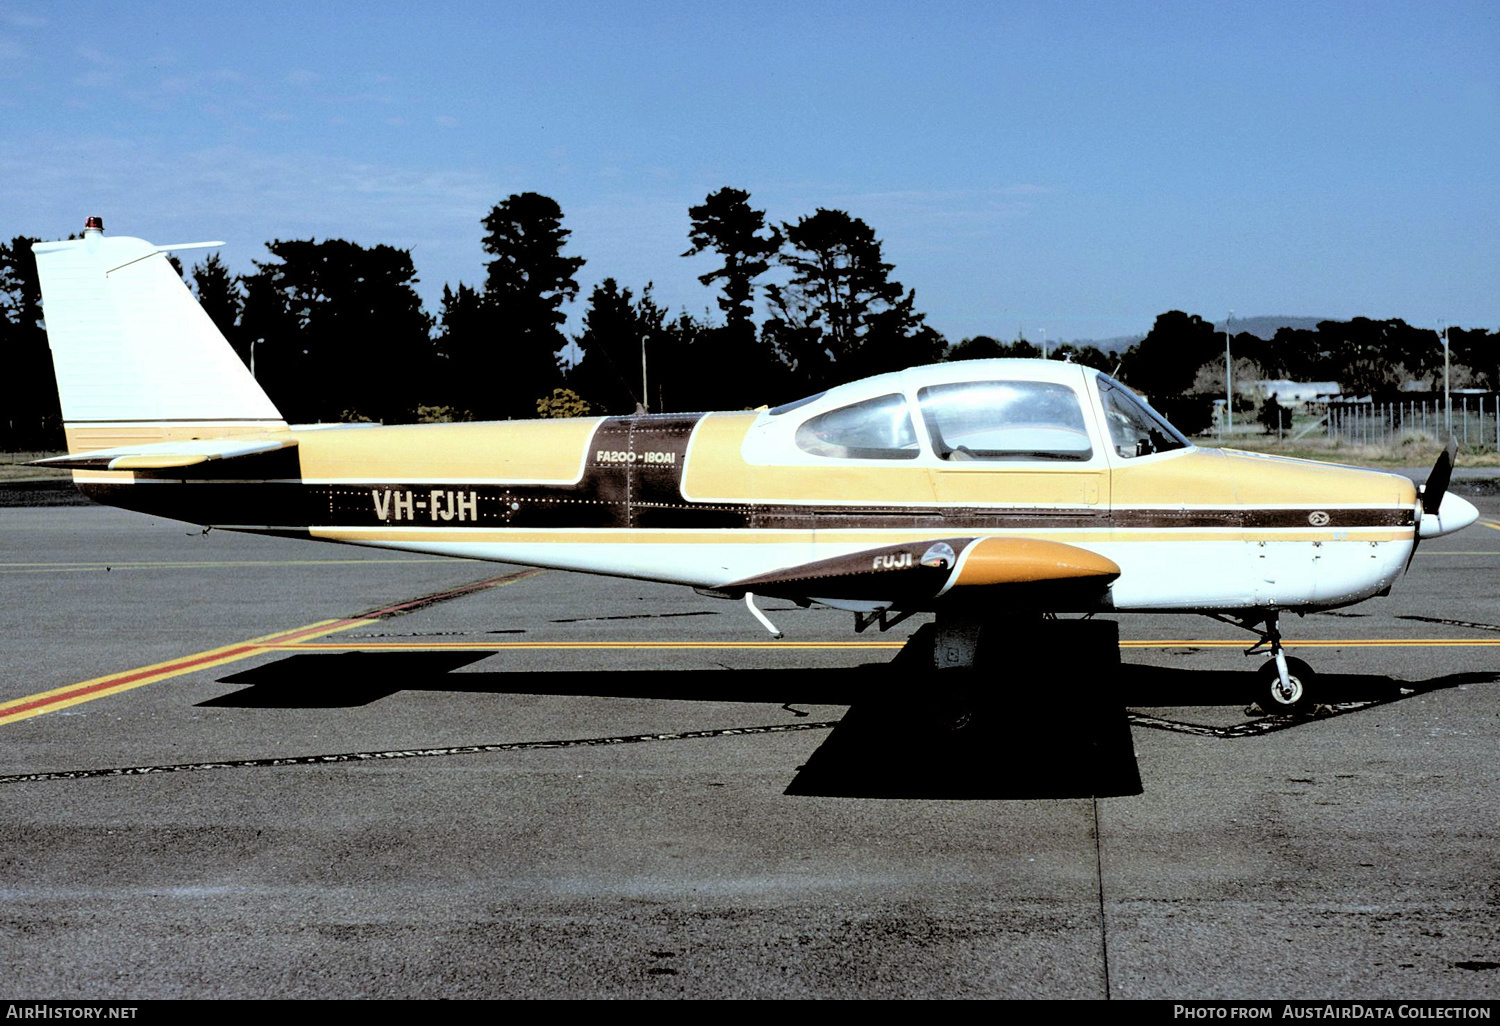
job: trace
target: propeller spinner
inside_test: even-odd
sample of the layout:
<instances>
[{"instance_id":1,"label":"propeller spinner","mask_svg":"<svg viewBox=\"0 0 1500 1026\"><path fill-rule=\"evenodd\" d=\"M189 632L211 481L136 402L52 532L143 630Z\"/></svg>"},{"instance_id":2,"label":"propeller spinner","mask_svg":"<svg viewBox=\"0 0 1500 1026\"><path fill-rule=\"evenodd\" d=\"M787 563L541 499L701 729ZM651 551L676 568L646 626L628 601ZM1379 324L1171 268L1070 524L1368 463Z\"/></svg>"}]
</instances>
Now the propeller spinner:
<instances>
[{"instance_id":1,"label":"propeller spinner","mask_svg":"<svg viewBox=\"0 0 1500 1026\"><path fill-rule=\"evenodd\" d=\"M1423 539L1450 534L1474 523L1479 518L1478 510L1466 500L1451 493L1449 489L1457 447L1455 440L1450 437L1449 444L1439 455L1427 480L1420 488L1421 512L1418 522L1417 539Z\"/></svg>"}]
</instances>

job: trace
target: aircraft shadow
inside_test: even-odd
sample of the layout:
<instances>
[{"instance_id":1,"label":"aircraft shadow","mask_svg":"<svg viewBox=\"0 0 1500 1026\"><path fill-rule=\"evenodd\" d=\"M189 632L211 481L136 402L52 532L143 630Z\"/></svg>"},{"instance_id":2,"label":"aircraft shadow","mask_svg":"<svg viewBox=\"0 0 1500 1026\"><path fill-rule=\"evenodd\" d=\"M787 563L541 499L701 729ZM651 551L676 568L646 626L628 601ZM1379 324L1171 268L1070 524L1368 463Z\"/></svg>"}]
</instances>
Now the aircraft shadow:
<instances>
[{"instance_id":1,"label":"aircraft shadow","mask_svg":"<svg viewBox=\"0 0 1500 1026\"><path fill-rule=\"evenodd\" d=\"M924 692L907 673L888 680L896 666L887 662L832 669L719 670L508 671L452 673L490 656L489 652L412 652L404 651L293 655L218 679L220 683L247 685L242 690L199 703L205 707L283 708L328 708L364 706L404 690L466 693L521 694L764 704L852 705L873 699L910 708ZM1103 699L1129 708L1243 706L1258 697L1259 678L1253 670L1187 669L1124 663L1094 670L1111 678L1098 689ZM1404 689L1420 692L1497 679L1495 673L1465 673L1412 682L1379 675L1322 673L1317 677L1320 697L1327 702L1377 701L1400 697ZM1018 668L1017 677L1042 678L1038 686L1050 696L1065 690L1069 707L1078 708L1077 681L1087 670L1056 671L1042 667ZM1003 695L1006 708L1016 709L1016 695ZM1011 683L1003 677L993 683L998 692Z\"/></svg>"},{"instance_id":2,"label":"aircraft shadow","mask_svg":"<svg viewBox=\"0 0 1500 1026\"><path fill-rule=\"evenodd\" d=\"M1119 677L1111 694L1129 708L1200 706L1244 706L1259 697L1260 677L1254 670L1215 670L1172 668L1135 664L1121 664L1117 670ZM1500 679L1500 675L1492 672L1466 672L1417 681L1398 680L1384 675L1321 673L1316 676L1317 702L1328 704L1385 701L1400 698L1407 691L1419 693Z\"/></svg>"},{"instance_id":3,"label":"aircraft shadow","mask_svg":"<svg viewBox=\"0 0 1500 1026\"><path fill-rule=\"evenodd\" d=\"M297 654L218 679L219 683L249 685L241 690L198 703L199 707L315 709L365 706L403 690L421 689L462 690L447 685L451 672L488 656L488 652L356 652L333 655Z\"/></svg>"},{"instance_id":4,"label":"aircraft shadow","mask_svg":"<svg viewBox=\"0 0 1500 1026\"><path fill-rule=\"evenodd\" d=\"M1085 798L1142 794L1127 708L1246 706L1255 695L1256 672L1169 668L1095 660L1011 666L965 678L918 671L909 660L847 668L806 670L534 671L453 673L490 652L402 652L297 654L219 679L244 688L198 704L223 708L335 708L365 706L402 690L763 704L850 706L838 724L797 773L784 793L795 796L977 800ZM1365 704L1400 699L1404 689L1420 693L1500 678L1489 672L1455 674L1408 683L1379 675L1325 674L1318 677L1324 702ZM1286 717L1260 720L1260 732L1292 728L1315 720Z\"/></svg>"},{"instance_id":5,"label":"aircraft shadow","mask_svg":"<svg viewBox=\"0 0 1500 1026\"><path fill-rule=\"evenodd\" d=\"M335 654L296 654L219 679L244 688L198 704L218 708L332 708L364 706L402 690L545 695L785 705L848 705L850 709L793 780L785 793L802 796L969 799L1028 799L1140 794L1141 788L1126 711L1118 699L1107 698L1109 673L1088 671L1023 697L1003 696L974 677L946 677L915 673L909 665L885 663L834 669L799 670L451 672L489 655L485 652L360 652ZM1068 696L1065 709L1056 704L1058 689ZM945 686L957 678L964 687Z\"/></svg>"},{"instance_id":6,"label":"aircraft shadow","mask_svg":"<svg viewBox=\"0 0 1500 1026\"><path fill-rule=\"evenodd\" d=\"M248 685L241 690L199 703L203 707L273 708L328 708L364 706L401 691L540 695L765 704L850 705L880 686L889 667L884 664L817 670L549 671L451 672L493 654L482 652L362 652L331 654L297 654L219 679L220 683Z\"/></svg>"},{"instance_id":7,"label":"aircraft shadow","mask_svg":"<svg viewBox=\"0 0 1500 1026\"><path fill-rule=\"evenodd\" d=\"M1078 798L1138 795L1143 791L1130 728L1124 706L1078 680L1084 694L1072 694L1064 707L1041 696L997 701L937 693L916 704L909 692L892 691L855 703L826 740L803 765L784 793L797 796L1003 800Z\"/></svg>"}]
</instances>

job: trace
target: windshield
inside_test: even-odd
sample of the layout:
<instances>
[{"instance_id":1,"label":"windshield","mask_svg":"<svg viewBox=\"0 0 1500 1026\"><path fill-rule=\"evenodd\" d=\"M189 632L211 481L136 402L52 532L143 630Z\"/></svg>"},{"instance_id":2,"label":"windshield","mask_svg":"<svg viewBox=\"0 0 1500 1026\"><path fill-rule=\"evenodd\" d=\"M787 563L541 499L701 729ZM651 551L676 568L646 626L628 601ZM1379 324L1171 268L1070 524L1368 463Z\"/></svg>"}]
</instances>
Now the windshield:
<instances>
[{"instance_id":1,"label":"windshield","mask_svg":"<svg viewBox=\"0 0 1500 1026\"><path fill-rule=\"evenodd\" d=\"M1190 447L1191 443L1133 392L1113 379L1101 374L1097 379L1107 425L1116 454L1122 457L1131 458Z\"/></svg>"}]
</instances>

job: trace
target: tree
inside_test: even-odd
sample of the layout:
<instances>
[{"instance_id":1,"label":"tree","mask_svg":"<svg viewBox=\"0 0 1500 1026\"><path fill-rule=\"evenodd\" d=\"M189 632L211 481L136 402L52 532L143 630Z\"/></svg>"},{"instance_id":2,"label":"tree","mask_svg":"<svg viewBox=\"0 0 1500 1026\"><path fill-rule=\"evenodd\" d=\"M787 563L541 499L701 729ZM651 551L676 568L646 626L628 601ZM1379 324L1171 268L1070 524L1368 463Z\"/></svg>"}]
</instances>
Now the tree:
<instances>
[{"instance_id":1,"label":"tree","mask_svg":"<svg viewBox=\"0 0 1500 1026\"><path fill-rule=\"evenodd\" d=\"M665 311L656 305L648 294L642 297L642 303L650 302L652 309L646 316L655 326L649 332L648 345L650 408L653 412L687 412L740 407L758 404L741 389L737 395L721 385L734 379L716 359L714 328L707 312L700 319L683 310L674 320L666 320ZM756 359L764 359L765 349L752 350ZM769 402L771 396L767 393L760 401Z\"/></svg>"},{"instance_id":2,"label":"tree","mask_svg":"<svg viewBox=\"0 0 1500 1026\"><path fill-rule=\"evenodd\" d=\"M915 295L889 276L894 267L883 260L882 245L869 225L843 211L819 208L814 215L782 226L791 251L781 255L780 262L794 273L788 285L768 287L774 313L764 329L797 379L812 387L939 359L945 346L940 335L923 323L925 315L915 312Z\"/></svg>"},{"instance_id":3,"label":"tree","mask_svg":"<svg viewBox=\"0 0 1500 1026\"><path fill-rule=\"evenodd\" d=\"M1147 336L1127 351L1121 361L1121 376L1127 384L1146 393L1154 399L1180 395L1191 391L1199 368L1210 359L1223 357L1224 337L1199 316L1173 310L1159 315Z\"/></svg>"},{"instance_id":4,"label":"tree","mask_svg":"<svg viewBox=\"0 0 1500 1026\"><path fill-rule=\"evenodd\" d=\"M857 352L860 375L877 374L940 361L946 348L946 341L936 330L925 324L925 314L915 311L914 288L886 307L871 314L867 320L867 329Z\"/></svg>"},{"instance_id":5,"label":"tree","mask_svg":"<svg viewBox=\"0 0 1500 1026\"><path fill-rule=\"evenodd\" d=\"M247 365L251 362L249 348L241 336L239 323L244 304L240 278L230 274L217 253L212 253L204 262L192 267L193 289L199 304Z\"/></svg>"},{"instance_id":6,"label":"tree","mask_svg":"<svg viewBox=\"0 0 1500 1026\"><path fill-rule=\"evenodd\" d=\"M699 276L699 282L706 286L722 280L724 293L717 302L730 326L743 330L751 324L753 316L754 280L769 269L771 260L782 248L782 236L775 227L767 229L763 212L750 208L748 192L727 187L709 195L703 204L689 208L692 225L688 236L694 246L682 255L687 258L711 249L725 260L721 268Z\"/></svg>"},{"instance_id":7,"label":"tree","mask_svg":"<svg viewBox=\"0 0 1500 1026\"><path fill-rule=\"evenodd\" d=\"M6 444L12 448L54 449L63 447L60 409L54 370L43 324L39 278L31 246L37 240L19 235L8 244L0 244L0 349L6 363L5 386L0 389L0 430L6 434Z\"/></svg>"},{"instance_id":8,"label":"tree","mask_svg":"<svg viewBox=\"0 0 1500 1026\"><path fill-rule=\"evenodd\" d=\"M318 242L310 240L272 241L266 246L279 262L257 262L258 273L245 277L246 295L242 323L246 338L257 340L257 376L285 416L295 420L339 420L365 418L389 423L406 419L423 397L419 393L432 357L431 321L413 287L417 280L409 252L382 245L367 249L339 238Z\"/></svg>"},{"instance_id":9,"label":"tree","mask_svg":"<svg viewBox=\"0 0 1500 1026\"><path fill-rule=\"evenodd\" d=\"M1006 346L991 336L979 335L964 339L948 346L943 356L944 361L960 361L980 359L1002 358L1008 355Z\"/></svg>"},{"instance_id":10,"label":"tree","mask_svg":"<svg viewBox=\"0 0 1500 1026\"><path fill-rule=\"evenodd\" d=\"M1327 354L1332 379L1337 380L1343 392L1364 396L1395 392L1410 378L1427 378L1440 389L1442 370L1442 344L1440 336L1434 331L1414 328L1399 319L1376 321L1360 316L1346 322L1320 321L1317 327L1321 350Z\"/></svg>"},{"instance_id":11,"label":"tree","mask_svg":"<svg viewBox=\"0 0 1500 1026\"><path fill-rule=\"evenodd\" d=\"M956 344L948 346L941 358L945 361L958 361L997 358L1041 358L1043 354L1040 348L1021 338L1012 343L1002 343L990 336L980 335L965 339Z\"/></svg>"},{"instance_id":12,"label":"tree","mask_svg":"<svg viewBox=\"0 0 1500 1026\"><path fill-rule=\"evenodd\" d=\"M645 401L641 388L642 340L647 331L632 300L630 288L620 289L614 278L607 278L591 292L583 318L583 332L572 339L584 355L567 375L569 386L595 408L610 414L628 414Z\"/></svg>"},{"instance_id":13,"label":"tree","mask_svg":"<svg viewBox=\"0 0 1500 1026\"><path fill-rule=\"evenodd\" d=\"M782 262L794 272L792 282L785 289L776 288L773 295L777 308L793 323L819 323L826 346L834 362L850 358L874 304L896 302L902 289L888 278L894 267L882 260L881 244L867 224L843 211L819 208L813 216L800 218L796 225L786 225L786 236L794 251L783 256Z\"/></svg>"},{"instance_id":14,"label":"tree","mask_svg":"<svg viewBox=\"0 0 1500 1026\"><path fill-rule=\"evenodd\" d=\"M447 285L443 288L442 304L438 320L439 332L434 342L433 384L429 392L435 402L458 410L460 415L472 418L474 402L480 401L483 383L466 379L460 372L463 356L483 346L490 340L489 321L482 297L475 289L460 282L456 291Z\"/></svg>"},{"instance_id":15,"label":"tree","mask_svg":"<svg viewBox=\"0 0 1500 1026\"><path fill-rule=\"evenodd\" d=\"M1288 327L1278 328L1269 344L1268 361L1277 372L1276 376L1296 381L1321 381L1338 380L1337 368L1331 367L1331 356L1324 352L1322 346L1328 340L1315 331Z\"/></svg>"},{"instance_id":16,"label":"tree","mask_svg":"<svg viewBox=\"0 0 1500 1026\"><path fill-rule=\"evenodd\" d=\"M754 320L754 281L771 267L771 261L780 251L783 240L778 228L766 226L764 212L751 208L747 191L726 187L708 196L703 204L689 208L691 248L681 255L689 257L711 250L723 258L723 266L698 277L705 286L722 281L723 294L716 300L727 321L722 327L686 319L678 321L693 328L691 346L685 354L702 372L693 391L696 409L753 406L770 400L785 375L772 335L757 336Z\"/></svg>"},{"instance_id":17,"label":"tree","mask_svg":"<svg viewBox=\"0 0 1500 1026\"><path fill-rule=\"evenodd\" d=\"M482 222L486 230L482 248L495 259L489 261L483 299L487 325L486 337L469 339L464 349L449 353L456 372L481 388L471 396L470 408L480 417L533 417L537 400L548 397L562 380L557 354L569 342L560 329L566 318L559 307L576 296L579 289L575 276L586 260L561 254L570 232L562 227L562 210L553 199L531 192L512 195L494 207Z\"/></svg>"},{"instance_id":18,"label":"tree","mask_svg":"<svg viewBox=\"0 0 1500 1026\"><path fill-rule=\"evenodd\" d=\"M1072 343L1062 343L1053 350L1052 358L1065 360L1102 371L1110 374L1119 362L1117 357L1092 345L1080 347Z\"/></svg>"},{"instance_id":19,"label":"tree","mask_svg":"<svg viewBox=\"0 0 1500 1026\"><path fill-rule=\"evenodd\" d=\"M1451 361L1457 365L1468 368L1476 386L1494 390L1500 389L1500 332L1490 332L1485 329L1450 328L1448 334Z\"/></svg>"},{"instance_id":20,"label":"tree","mask_svg":"<svg viewBox=\"0 0 1500 1026\"><path fill-rule=\"evenodd\" d=\"M593 411L591 405L569 389L555 388L550 397L539 399L536 405L536 415L540 418L570 418L590 416Z\"/></svg>"},{"instance_id":21,"label":"tree","mask_svg":"<svg viewBox=\"0 0 1500 1026\"><path fill-rule=\"evenodd\" d=\"M1285 361L1273 341L1268 341L1248 332L1242 332L1233 336L1230 347L1233 358L1236 364L1235 376L1239 377L1238 363L1242 360L1248 361L1255 366L1257 376L1264 378L1284 378L1288 376ZM1222 379L1222 367L1220 367L1220 376Z\"/></svg>"}]
</instances>

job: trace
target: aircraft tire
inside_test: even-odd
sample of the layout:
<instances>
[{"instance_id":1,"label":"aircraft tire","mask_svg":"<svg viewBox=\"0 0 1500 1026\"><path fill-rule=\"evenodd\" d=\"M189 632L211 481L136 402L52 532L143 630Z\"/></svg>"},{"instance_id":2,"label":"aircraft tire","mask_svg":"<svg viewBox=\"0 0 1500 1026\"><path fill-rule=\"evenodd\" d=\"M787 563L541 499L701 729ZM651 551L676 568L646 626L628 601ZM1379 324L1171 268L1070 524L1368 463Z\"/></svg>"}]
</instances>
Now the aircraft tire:
<instances>
[{"instance_id":1,"label":"aircraft tire","mask_svg":"<svg viewBox=\"0 0 1500 1026\"><path fill-rule=\"evenodd\" d=\"M1290 695L1283 689L1275 660L1268 660L1258 671L1259 684L1257 702L1270 714L1283 714L1296 712L1312 707L1311 695L1315 688L1315 674L1306 661L1287 657L1286 662L1292 688Z\"/></svg>"}]
</instances>

